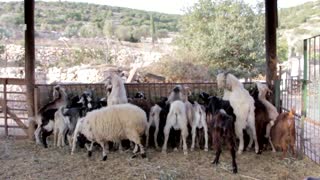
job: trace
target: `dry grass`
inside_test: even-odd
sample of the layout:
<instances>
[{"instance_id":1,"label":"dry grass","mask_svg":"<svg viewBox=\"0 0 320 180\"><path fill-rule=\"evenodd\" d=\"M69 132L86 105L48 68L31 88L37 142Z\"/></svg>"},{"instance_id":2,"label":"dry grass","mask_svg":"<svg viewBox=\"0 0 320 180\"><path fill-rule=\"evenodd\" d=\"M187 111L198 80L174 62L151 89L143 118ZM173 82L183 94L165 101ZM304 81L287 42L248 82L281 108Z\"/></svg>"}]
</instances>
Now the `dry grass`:
<instances>
[{"instance_id":1,"label":"dry grass","mask_svg":"<svg viewBox=\"0 0 320 180\"><path fill-rule=\"evenodd\" d=\"M189 156L184 156L182 152L170 152L165 155L152 149L147 149L147 154L148 158L144 159L139 158L131 159L131 152L120 153L111 151L106 162L101 161L101 150L97 149L94 151L93 156L89 159L83 149L78 149L75 155L71 156L69 148L56 148L50 147L46 149L26 140L0 139L0 179L102 179L159 179L163 180L186 179L226 179L230 180L237 179L294 179L300 180L307 176L320 176L320 166L312 162L306 158L302 160L286 159L282 161L279 160L280 153L275 154L271 152L266 152L261 155L257 155L252 152L247 152L237 157L238 168L239 173L235 175L231 173L231 158L228 152L224 151L221 158L219 166L212 166L210 163L214 156L213 151L205 152L198 150L194 152L189 152Z\"/></svg>"}]
</instances>

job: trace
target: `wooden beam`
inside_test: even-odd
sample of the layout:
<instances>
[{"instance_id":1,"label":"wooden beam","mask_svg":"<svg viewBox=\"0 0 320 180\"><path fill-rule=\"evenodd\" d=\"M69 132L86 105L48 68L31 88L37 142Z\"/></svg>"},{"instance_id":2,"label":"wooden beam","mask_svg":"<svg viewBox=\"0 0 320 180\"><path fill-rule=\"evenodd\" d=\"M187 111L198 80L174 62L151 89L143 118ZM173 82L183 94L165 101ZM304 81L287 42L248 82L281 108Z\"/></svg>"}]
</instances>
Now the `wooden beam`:
<instances>
[{"instance_id":1,"label":"wooden beam","mask_svg":"<svg viewBox=\"0 0 320 180\"><path fill-rule=\"evenodd\" d=\"M274 90L274 85L275 81L277 78L277 43L276 45L277 38L276 33L276 29L278 25L277 8L277 0L265 0L265 29L266 49L266 81L270 89Z\"/></svg>"},{"instance_id":2,"label":"wooden beam","mask_svg":"<svg viewBox=\"0 0 320 180\"><path fill-rule=\"evenodd\" d=\"M35 46L34 25L34 4L35 6L34 0L24 0L25 23L26 24L25 37L25 77L27 93L27 98L29 125L29 139L33 140L34 127L35 123L34 119L35 115L34 110L34 98L35 70Z\"/></svg>"}]
</instances>

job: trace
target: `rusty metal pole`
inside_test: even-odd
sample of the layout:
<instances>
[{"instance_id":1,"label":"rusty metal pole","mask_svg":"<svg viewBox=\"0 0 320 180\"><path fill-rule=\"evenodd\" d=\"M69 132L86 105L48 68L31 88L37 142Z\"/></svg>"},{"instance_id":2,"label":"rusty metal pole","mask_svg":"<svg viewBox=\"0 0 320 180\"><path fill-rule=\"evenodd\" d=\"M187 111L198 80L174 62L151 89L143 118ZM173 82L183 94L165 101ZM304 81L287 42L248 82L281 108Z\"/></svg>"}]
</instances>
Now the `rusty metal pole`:
<instances>
[{"instance_id":1,"label":"rusty metal pole","mask_svg":"<svg viewBox=\"0 0 320 180\"><path fill-rule=\"evenodd\" d=\"M27 105L29 125L28 135L30 140L33 140L34 129L35 123L34 119L35 115L34 110L34 95L35 73L35 48L34 27L34 0L24 0L25 22L26 26L25 33L25 79L27 94Z\"/></svg>"},{"instance_id":2,"label":"rusty metal pole","mask_svg":"<svg viewBox=\"0 0 320 180\"><path fill-rule=\"evenodd\" d=\"M276 29L278 25L277 8L277 0L265 0L265 30L266 50L266 81L269 87L273 92L274 90L274 86L275 82L277 79L277 43L276 45L277 38L276 33ZM274 103L274 98L272 98L272 99Z\"/></svg>"}]
</instances>

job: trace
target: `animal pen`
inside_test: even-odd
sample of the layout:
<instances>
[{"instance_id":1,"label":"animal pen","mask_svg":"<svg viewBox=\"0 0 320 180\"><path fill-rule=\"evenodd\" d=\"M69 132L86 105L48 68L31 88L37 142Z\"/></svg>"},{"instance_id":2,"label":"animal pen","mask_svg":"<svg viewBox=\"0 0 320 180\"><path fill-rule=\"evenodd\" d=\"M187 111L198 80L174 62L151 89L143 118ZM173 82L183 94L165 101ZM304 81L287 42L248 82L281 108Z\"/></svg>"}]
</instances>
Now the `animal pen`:
<instances>
[{"instance_id":1,"label":"animal pen","mask_svg":"<svg viewBox=\"0 0 320 180\"><path fill-rule=\"evenodd\" d=\"M295 119L296 121L296 147L305 155L318 164L320 164L320 86L319 82L320 78L320 35L304 40L304 60L303 73L297 77L289 77L278 79L285 70L281 68L276 72L276 21L277 1L266 1L266 43L267 84L272 87L274 80L275 98L275 103L278 109L282 111L288 111L293 105L296 109ZM25 1L26 35L26 79L0 78L0 136L26 138L30 134L29 121L28 117L33 117L35 112L43 105L52 98L52 89L54 85L50 84L34 84L34 24L33 20L34 6L34 1ZM157 83L135 84L125 84L127 94L130 98L138 91L144 91L148 100L157 101L162 96L167 96L172 87L178 84L187 86L191 89L196 101L200 91L205 91L213 95L221 95L222 91L218 91L217 84L213 82L211 83ZM68 94L79 94L88 89L94 89L94 92L100 97L105 96L105 88L103 84L61 84L65 88ZM244 83L245 87L250 87L252 83ZM145 168L151 167L150 163L145 163ZM58 152L51 152L55 159ZM256 165L252 165L250 169L256 169ZM246 162L248 164L253 160L251 159ZM180 157L174 157L172 161L178 161L174 159ZM189 167L188 171L195 169ZM197 160L202 159L197 156Z\"/></svg>"}]
</instances>

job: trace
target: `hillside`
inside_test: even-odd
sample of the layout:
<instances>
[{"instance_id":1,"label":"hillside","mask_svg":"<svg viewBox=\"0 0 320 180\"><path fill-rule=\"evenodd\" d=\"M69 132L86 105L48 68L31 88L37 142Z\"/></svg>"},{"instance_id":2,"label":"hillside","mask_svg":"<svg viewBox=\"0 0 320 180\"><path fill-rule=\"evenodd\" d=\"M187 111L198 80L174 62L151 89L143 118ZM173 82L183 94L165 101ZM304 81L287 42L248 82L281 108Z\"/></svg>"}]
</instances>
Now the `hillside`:
<instances>
[{"instance_id":1,"label":"hillside","mask_svg":"<svg viewBox=\"0 0 320 180\"><path fill-rule=\"evenodd\" d=\"M311 37L320 34L320 0L313 2L308 2L301 5L289 8L280 9L278 13L279 19L279 25L278 29L280 45L282 44L284 47L287 43L289 53L288 51L288 55L298 53L298 55L302 55L303 51L303 44L302 46L303 39Z\"/></svg>"},{"instance_id":2,"label":"hillside","mask_svg":"<svg viewBox=\"0 0 320 180\"><path fill-rule=\"evenodd\" d=\"M124 41L125 36L130 36L138 40L143 36L145 37L150 35L150 15L152 14L156 28L157 36L166 36L168 32L177 32L178 30L177 23L180 16L154 12L150 12L126 8L114 7L103 5L99 5L84 3L60 2L42 2L37 1L35 5L35 23L37 35L49 38L61 35L68 37L96 37L115 36ZM24 22L23 11L23 2L0 2L0 37L3 36L10 38L21 38L22 34L22 25ZM55 32L55 34L51 33L49 32Z\"/></svg>"}]
</instances>

